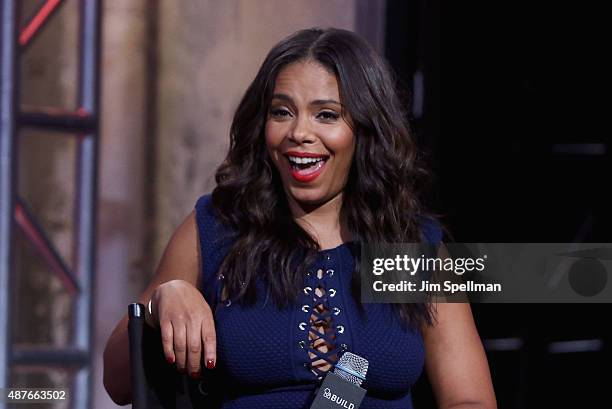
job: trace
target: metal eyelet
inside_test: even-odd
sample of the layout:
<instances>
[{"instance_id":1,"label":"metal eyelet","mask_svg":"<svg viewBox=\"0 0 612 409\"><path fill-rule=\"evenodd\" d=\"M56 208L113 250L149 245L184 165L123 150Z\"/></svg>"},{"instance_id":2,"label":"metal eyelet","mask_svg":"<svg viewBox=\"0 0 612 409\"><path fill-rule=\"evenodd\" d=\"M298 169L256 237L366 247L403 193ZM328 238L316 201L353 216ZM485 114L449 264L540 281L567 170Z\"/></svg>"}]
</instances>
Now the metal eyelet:
<instances>
[{"instance_id":1,"label":"metal eyelet","mask_svg":"<svg viewBox=\"0 0 612 409\"><path fill-rule=\"evenodd\" d=\"M224 275L222 274L221 273L218 277L219 280L223 280L224 279Z\"/></svg>"},{"instance_id":2,"label":"metal eyelet","mask_svg":"<svg viewBox=\"0 0 612 409\"><path fill-rule=\"evenodd\" d=\"M231 306L232 302L230 299L227 299L225 302L225 306L227 307Z\"/></svg>"},{"instance_id":3,"label":"metal eyelet","mask_svg":"<svg viewBox=\"0 0 612 409\"><path fill-rule=\"evenodd\" d=\"M303 312L308 313L310 310L310 306L308 305L303 305L301 309L302 309Z\"/></svg>"},{"instance_id":4,"label":"metal eyelet","mask_svg":"<svg viewBox=\"0 0 612 409\"><path fill-rule=\"evenodd\" d=\"M348 350L348 345L344 343L343 342L340 346L340 348L343 352L344 351Z\"/></svg>"},{"instance_id":5,"label":"metal eyelet","mask_svg":"<svg viewBox=\"0 0 612 409\"><path fill-rule=\"evenodd\" d=\"M330 297L334 297L336 294L336 290L332 288L331 288L327 291L329 291L329 295Z\"/></svg>"},{"instance_id":6,"label":"metal eyelet","mask_svg":"<svg viewBox=\"0 0 612 409\"><path fill-rule=\"evenodd\" d=\"M198 384L198 391L199 391L201 395L206 396L209 394L206 389L207 388L205 383L204 381L200 381Z\"/></svg>"},{"instance_id":7,"label":"metal eyelet","mask_svg":"<svg viewBox=\"0 0 612 409\"><path fill-rule=\"evenodd\" d=\"M300 330L304 331L306 329L306 325L308 325L304 322L301 322L298 326Z\"/></svg>"},{"instance_id":8,"label":"metal eyelet","mask_svg":"<svg viewBox=\"0 0 612 409\"><path fill-rule=\"evenodd\" d=\"M326 253L325 258L328 262L329 261L332 259L331 255L327 254Z\"/></svg>"},{"instance_id":9,"label":"metal eyelet","mask_svg":"<svg viewBox=\"0 0 612 409\"><path fill-rule=\"evenodd\" d=\"M312 271L308 271L304 274L308 277L309 277L313 274Z\"/></svg>"},{"instance_id":10,"label":"metal eyelet","mask_svg":"<svg viewBox=\"0 0 612 409\"><path fill-rule=\"evenodd\" d=\"M299 346L303 349L305 349L306 343L303 339L302 341L299 341Z\"/></svg>"},{"instance_id":11,"label":"metal eyelet","mask_svg":"<svg viewBox=\"0 0 612 409\"><path fill-rule=\"evenodd\" d=\"M342 334L344 331L344 326L340 325L338 325L337 328L338 333Z\"/></svg>"},{"instance_id":12,"label":"metal eyelet","mask_svg":"<svg viewBox=\"0 0 612 409\"><path fill-rule=\"evenodd\" d=\"M308 286L303 289L303 290L306 295L309 295L312 291L312 287Z\"/></svg>"},{"instance_id":13,"label":"metal eyelet","mask_svg":"<svg viewBox=\"0 0 612 409\"><path fill-rule=\"evenodd\" d=\"M340 308L336 307L334 307L333 310L334 315L339 315L340 311L341 312Z\"/></svg>"},{"instance_id":14,"label":"metal eyelet","mask_svg":"<svg viewBox=\"0 0 612 409\"><path fill-rule=\"evenodd\" d=\"M325 272L331 277L333 277L334 273L334 270L333 269L329 269Z\"/></svg>"}]
</instances>

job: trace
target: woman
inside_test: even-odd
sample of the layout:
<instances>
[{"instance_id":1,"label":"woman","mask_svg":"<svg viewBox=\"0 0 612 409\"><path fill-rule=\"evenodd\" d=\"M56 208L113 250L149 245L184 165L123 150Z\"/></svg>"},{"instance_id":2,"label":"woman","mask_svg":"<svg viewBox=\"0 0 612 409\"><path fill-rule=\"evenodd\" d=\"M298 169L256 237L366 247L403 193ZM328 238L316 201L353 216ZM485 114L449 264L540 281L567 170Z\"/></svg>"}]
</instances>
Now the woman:
<instances>
[{"instance_id":1,"label":"woman","mask_svg":"<svg viewBox=\"0 0 612 409\"><path fill-rule=\"evenodd\" d=\"M371 48L354 33L336 29L299 31L273 47L238 107L232 124L229 154L216 173L217 186L211 195L204 195L170 240L154 279L139 300L152 308L146 321L160 328L166 357L179 370L198 378L202 359L208 369L219 365L226 386L224 408L308 407L317 383L346 350L368 359L367 394L361 408L412 408L410 389L425 366L440 408L496 408L486 359L467 304L378 304L359 303L358 243L426 241L438 245L441 239L439 227L426 216L417 198L421 169L416 162L416 151L387 67ZM127 335L127 317L123 318L109 339L105 353L105 385L112 398L121 405L130 401Z\"/></svg>"}]
</instances>

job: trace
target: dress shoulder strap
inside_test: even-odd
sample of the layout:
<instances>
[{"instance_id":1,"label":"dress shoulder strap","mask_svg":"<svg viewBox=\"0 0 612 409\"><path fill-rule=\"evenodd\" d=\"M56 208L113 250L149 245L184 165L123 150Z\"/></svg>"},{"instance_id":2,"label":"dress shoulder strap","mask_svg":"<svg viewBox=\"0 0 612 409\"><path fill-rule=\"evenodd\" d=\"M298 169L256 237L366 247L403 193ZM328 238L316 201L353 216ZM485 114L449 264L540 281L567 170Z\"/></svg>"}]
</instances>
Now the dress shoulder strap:
<instances>
[{"instance_id":1,"label":"dress shoulder strap","mask_svg":"<svg viewBox=\"0 0 612 409\"><path fill-rule=\"evenodd\" d=\"M230 229L221 224L213 206L211 194L207 194L200 197L196 203L195 208L202 268L201 275L202 290L205 298L210 303L218 301L214 299L217 295L218 281L217 273L222 262L234 241Z\"/></svg>"},{"instance_id":2,"label":"dress shoulder strap","mask_svg":"<svg viewBox=\"0 0 612 409\"><path fill-rule=\"evenodd\" d=\"M439 245L442 241L443 236L443 232L441 226L438 221L432 218L428 217L421 217L420 222L420 227L422 236L424 241L428 244L435 246Z\"/></svg>"}]
</instances>

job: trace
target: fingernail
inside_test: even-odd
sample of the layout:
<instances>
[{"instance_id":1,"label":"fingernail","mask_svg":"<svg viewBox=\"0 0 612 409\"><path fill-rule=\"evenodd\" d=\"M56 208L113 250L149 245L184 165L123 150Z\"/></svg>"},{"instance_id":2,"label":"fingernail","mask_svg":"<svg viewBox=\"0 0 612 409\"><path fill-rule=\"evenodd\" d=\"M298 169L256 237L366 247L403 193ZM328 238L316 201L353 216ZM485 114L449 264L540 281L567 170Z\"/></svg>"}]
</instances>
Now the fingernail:
<instances>
[{"instance_id":1,"label":"fingernail","mask_svg":"<svg viewBox=\"0 0 612 409\"><path fill-rule=\"evenodd\" d=\"M197 379L199 376L199 371L197 372L191 372L191 374L190 374L193 379Z\"/></svg>"},{"instance_id":2,"label":"fingernail","mask_svg":"<svg viewBox=\"0 0 612 409\"><path fill-rule=\"evenodd\" d=\"M174 364L174 359L171 357L167 357L167 362L170 364Z\"/></svg>"},{"instance_id":3,"label":"fingernail","mask_svg":"<svg viewBox=\"0 0 612 409\"><path fill-rule=\"evenodd\" d=\"M215 367L215 363L213 359L210 359L206 361L206 365L207 369L213 369Z\"/></svg>"},{"instance_id":4,"label":"fingernail","mask_svg":"<svg viewBox=\"0 0 612 409\"><path fill-rule=\"evenodd\" d=\"M183 374L186 373L186 369L184 368L178 368L178 371Z\"/></svg>"}]
</instances>

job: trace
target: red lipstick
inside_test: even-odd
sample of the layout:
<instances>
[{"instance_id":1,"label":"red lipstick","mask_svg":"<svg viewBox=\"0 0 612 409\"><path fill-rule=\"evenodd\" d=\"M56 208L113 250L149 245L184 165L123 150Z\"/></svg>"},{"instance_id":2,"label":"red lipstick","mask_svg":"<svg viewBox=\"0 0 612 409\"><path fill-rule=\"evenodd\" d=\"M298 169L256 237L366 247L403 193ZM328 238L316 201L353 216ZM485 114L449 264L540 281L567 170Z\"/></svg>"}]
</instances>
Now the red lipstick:
<instances>
[{"instance_id":1,"label":"red lipstick","mask_svg":"<svg viewBox=\"0 0 612 409\"><path fill-rule=\"evenodd\" d=\"M320 154L308 152L291 151L287 151L286 153L285 151L285 156L305 157L306 158L317 158L321 157L326 158L330 156L326 154Z\"/></svg>"},{"instance_id":2,"label":"red lipstick","mask_svg":"<svg viewBox=\"0 0 612 409\"><path fill-rule=\"evenodd\" d=\"M301 183L309 183L316 179L319 175L323 173L329 155L307 152L289 151L285 153L289 163L289 171L294 180ZM304 162L303 159L320 159L317 161L312 161Z\"/></svg>"}]
</instances>

